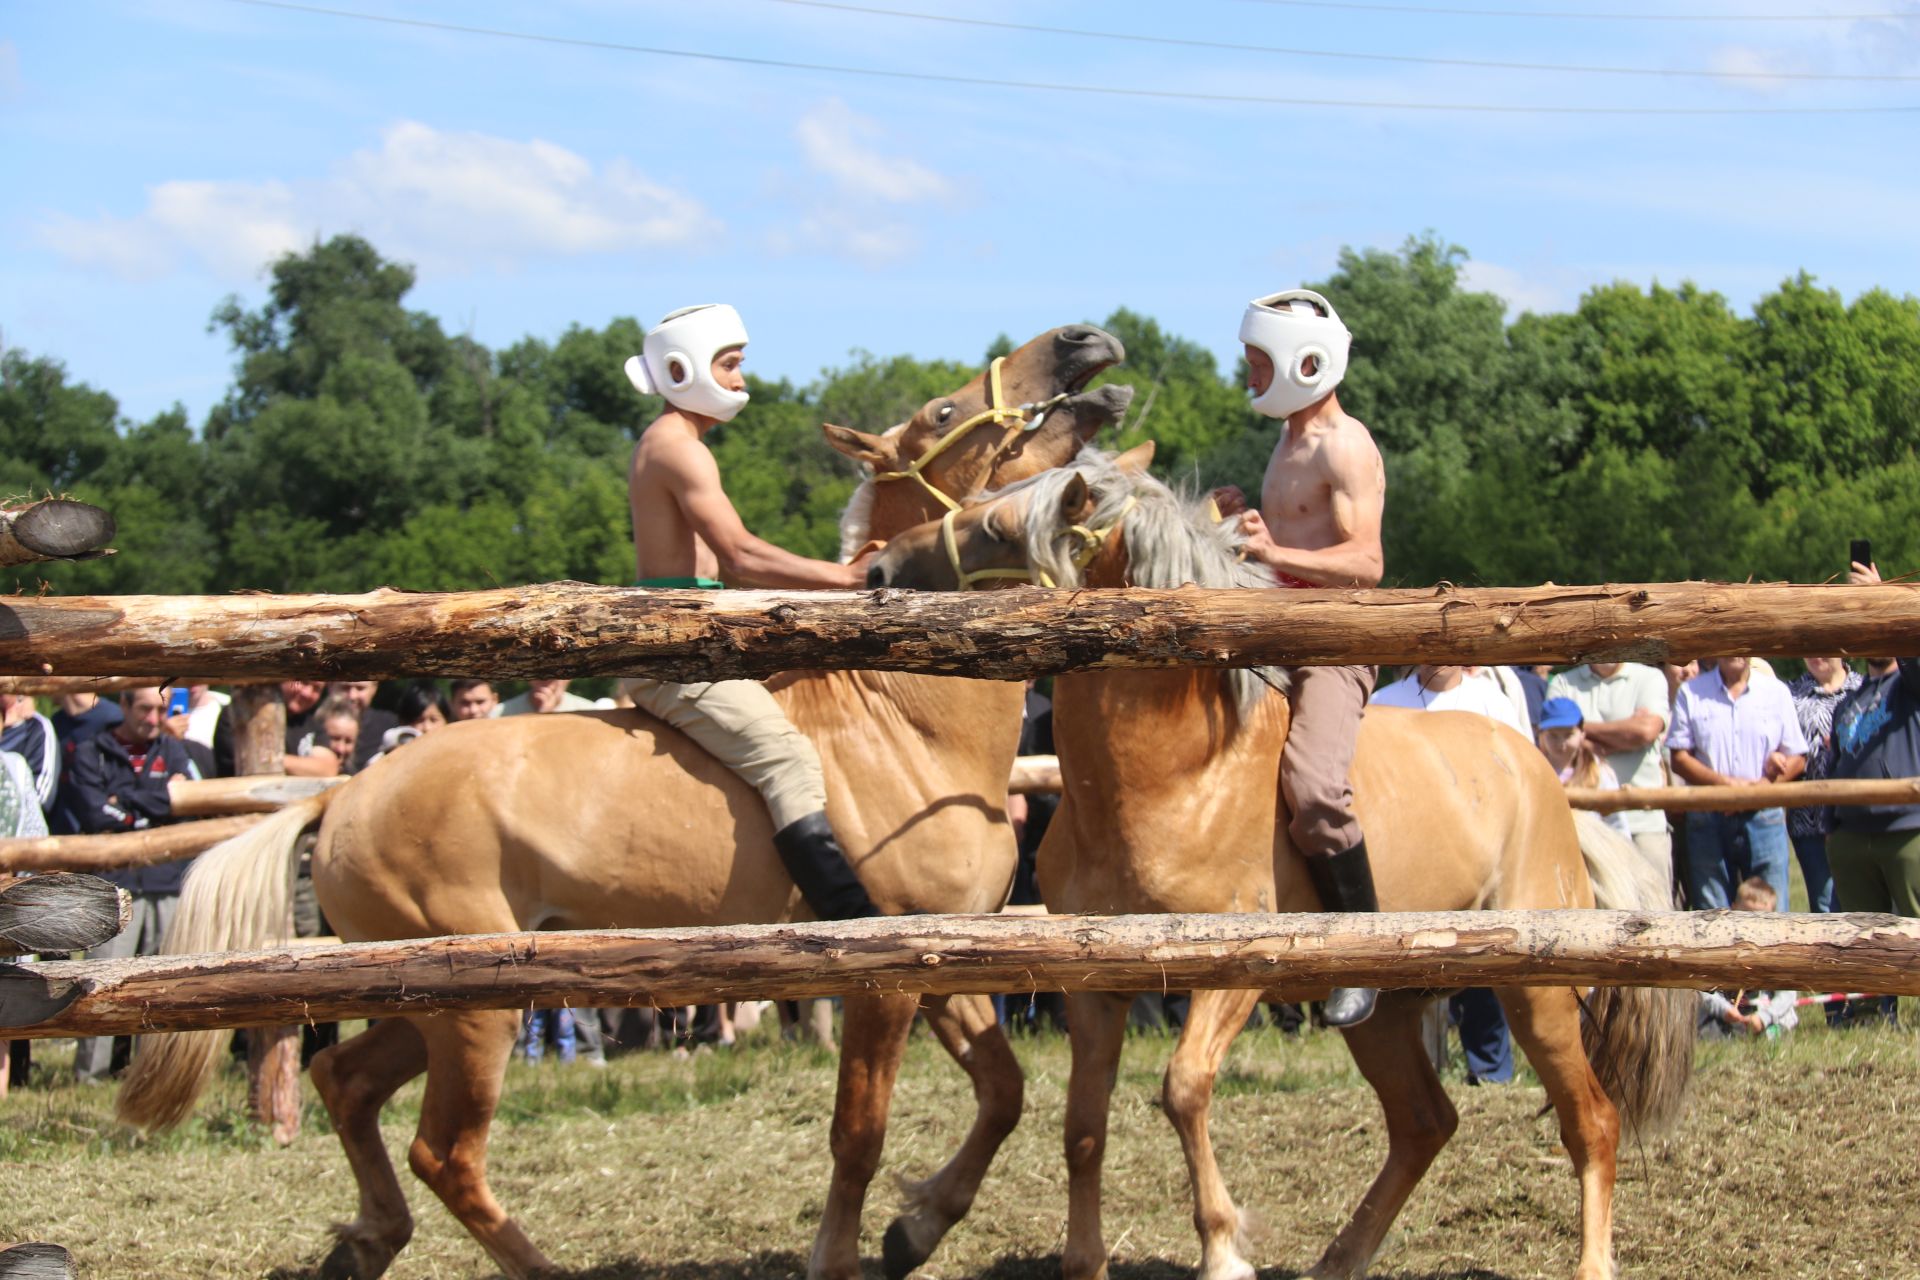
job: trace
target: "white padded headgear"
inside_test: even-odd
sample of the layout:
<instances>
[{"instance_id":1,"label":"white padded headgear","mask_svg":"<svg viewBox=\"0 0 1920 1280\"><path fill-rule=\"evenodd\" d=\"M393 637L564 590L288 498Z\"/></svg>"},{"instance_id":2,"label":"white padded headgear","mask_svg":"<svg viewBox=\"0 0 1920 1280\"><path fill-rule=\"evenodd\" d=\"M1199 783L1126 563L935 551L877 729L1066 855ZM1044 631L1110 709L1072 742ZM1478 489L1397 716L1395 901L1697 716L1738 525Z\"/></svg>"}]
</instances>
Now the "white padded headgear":
<instances>
[{"instance_id":1,"label":"white padded headgear","mask_svg":"<svg viewBox=\"0 0 1920 1280\"><path fill-rule=\"evenodd\" d=\"M1241 342L1266 352L1274 367L1274 376L1267 390L1252 400L1252 408L1268 417L1285 418L1323 398L1341 382L1348 365L1350 334L1325 298L1309 290L1295 288L1251 301L1238 331ZM1309 357L1315 361L1315 372L1306 375L1301 369Z\"/></svg>"},{"instance_id":2,"label":"white padded headgear","mask_svg":"<svg viewBox=\"0 0 1920 1280\"><path fill-rule=\"evenodd\" d=\"M748 335L737 311L727 304L704 304L672 311L644 339L642 355L630 356L623 367L632 384L643 394L660 394L676 408L724 422L735 416L748 401L747 392L724 389L713 379L711 365L720 352L747 345Z\"/></svg>"}]
</instances>

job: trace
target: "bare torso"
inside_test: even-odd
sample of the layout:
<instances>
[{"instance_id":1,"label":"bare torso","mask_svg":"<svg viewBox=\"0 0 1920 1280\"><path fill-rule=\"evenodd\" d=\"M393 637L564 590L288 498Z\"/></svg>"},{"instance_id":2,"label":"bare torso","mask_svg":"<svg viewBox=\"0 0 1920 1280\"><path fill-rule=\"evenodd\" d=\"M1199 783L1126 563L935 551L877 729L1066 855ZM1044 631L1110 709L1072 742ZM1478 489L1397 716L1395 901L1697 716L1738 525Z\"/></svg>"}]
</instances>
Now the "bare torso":
<instances>
[{"instance_id":1,"label":"bare torso","mask_svg":"<svg viewBox=\"0 0 1920 1280\"><path fill-rule=\"evenodd\" d=\"M1379 454L1365 425L1343 413L1332 413L1308 425L1303 433L1291 424L1282 432L1262 482L1260 508L1275 544L1312 551L1336 546L1350 537L1353 530L1336 492L1339 467L1345 466L1350 475L1359 463L1361 491L1377 503L1383 500L1385 477Z\"/></svg>"},{"instance_id":2,"label":"bare torso","mask_svg":"<svg viewBox=\"0 0 1920 1280\"><path fill-rule=\"evenodd\" d=\"M629 475L629 496L638 579L693 577L720 578L718 557L693 528L674 492L670 469L660 464L672 455L689 450L708 451L698 428L680 413L669 411L644 430L634 452Z\"/></svg>"}]
</instances>

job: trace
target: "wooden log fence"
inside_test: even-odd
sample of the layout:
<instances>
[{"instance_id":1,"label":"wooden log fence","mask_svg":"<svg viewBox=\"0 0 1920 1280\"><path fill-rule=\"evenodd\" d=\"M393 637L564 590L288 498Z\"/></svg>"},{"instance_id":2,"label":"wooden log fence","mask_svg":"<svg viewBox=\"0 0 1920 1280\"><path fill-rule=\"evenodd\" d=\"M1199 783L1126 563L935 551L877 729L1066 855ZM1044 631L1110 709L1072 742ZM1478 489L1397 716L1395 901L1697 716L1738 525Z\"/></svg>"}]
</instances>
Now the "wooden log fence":
<instances>
[{"instance_id":1,"label":"wooden log fence","mask_svg":"<svg viewBox=\"0 0 1920 1280\"><path fill-rule=\"evenodd\" d=\"M193 821L123 833L0 839L0 873L63 871L90 872L131 869L193 856L224 840L240 834L262 819L262 814L255 813Z\"/></svg>"},{"instance_id":2,"label":"wooden log fence","mask_svg":"<svg viewBox=\"0 0 1920 1280\"><path fill-rule=\"evenodd\" d=\"M17 597L0 601L0 674L41 677L71 673L105 676L192 670L219 681L420 676L567 677L632 674L682 680L764 676L796 668L885 669L1012 679L1086 669L1441 662L1511 663L1681 659L1730 653L1764 656L1920 654L1920 584L1814 586L1690 583L1567 587L1388 590L1020 590L976 593L663 591L563 583L462 593L373 592L357 595Z\"/></svg>"},{"instance_id":3,"label":"wooden log fence","mask_svg":"<svg viewBox=\"0 0 1920 1280\"><path fill-rule=\"evenodd\" d=\"M104 546L116 533L116 523L109 513L98 507L71 499L49 498L35 502L0 506L0 568L47 561L92 559L113 553Z\"/></svg>"},{"instance_id":4,"label":"wooden log fence","mask_svg":"<svg viewBox=\"0 0 1920 1280\"><path fill-rule=\"evenodd\" d=\"M211 779L172 779L168 785L173 814L178 818L189 818L268 813L350 781L347 777L292 777L276 772ZM284 766L278 754L267 758L276 769ZM284 726L284 713L280 722Z\"/></svg>"},{"instance_id":5,"label":"wooden log fence","mask_svg":"<svg viewBox=\"0 0 1920 1280\"><path fill-rule=\"evenodd\" d=\"M131 897L125 890L91 875L57 873L0 881L0 957L82 950L98 945L117 935L131 920Z\"/></svg>"},{"instance_id":6,"label":"wooden log fence","mask_svg":"<svg viewBox=\"0 0 1920 1280\"><path fill-rule=\"evenodd\" d=\"M1870 991L1920 996L1920 921L1877 915L1794 915L1747 912L1648 913L1573 911L1373 914L899 917L838 923L486 935L195 956L0 966L0 1039L257 1026L459 1009L686 1004L879 992L942 994L1047 990L1148 991L1235 988L1308 992L1335 984L1403 988L1581 984Z\"/></svg>"}]
</instances>

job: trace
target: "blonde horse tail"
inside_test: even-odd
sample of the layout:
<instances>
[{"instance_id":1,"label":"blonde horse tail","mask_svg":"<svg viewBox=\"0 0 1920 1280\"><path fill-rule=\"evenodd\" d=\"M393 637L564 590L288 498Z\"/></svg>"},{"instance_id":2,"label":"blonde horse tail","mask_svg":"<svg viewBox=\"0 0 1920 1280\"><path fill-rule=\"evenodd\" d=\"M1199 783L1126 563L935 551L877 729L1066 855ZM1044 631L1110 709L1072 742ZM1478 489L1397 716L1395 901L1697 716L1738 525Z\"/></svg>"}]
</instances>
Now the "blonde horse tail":
<instances>
[{"instance_id":1,"label":"blonde horse tail","mask_svg":"<svg viewBox=\"0 0 1920 1280\"><path fill-rule=\"evenodd\" d=\"M1697 994L1689 990L1604 987L1595 989L1587 999L1582 1041L1601 1083L1619 1110L1626 1132L1642 1139L1657 1137L1679 1118L1691 1077L1697 1026ZM1671 905L1666 869L1649 864L1632 840L1618 833L1593 812L1574 813L1579 845L1593 886L1596 908L1622 910L1661 910Z\"/></svg>"},{"instance_id":2,"label":"blonde horse tail","mask_svg":"<svg viewBox=\"0 0 1920 1280\"><path fill-rule=\"evenodd\" d=\"M293 898L297 861L295 854L300 834L318 819L341 787L335 787L275 812L250 829L202 853L188 870L177 907L160 947L162 954L194 954L254 949L285 941L293 936ZM144 1130L165 1130L186 1119L211 1078L232 1032L221 1030L147 1035L142 1040L118 1099L117 1114L123 1122Z\"/></svg>"}]
</instances>

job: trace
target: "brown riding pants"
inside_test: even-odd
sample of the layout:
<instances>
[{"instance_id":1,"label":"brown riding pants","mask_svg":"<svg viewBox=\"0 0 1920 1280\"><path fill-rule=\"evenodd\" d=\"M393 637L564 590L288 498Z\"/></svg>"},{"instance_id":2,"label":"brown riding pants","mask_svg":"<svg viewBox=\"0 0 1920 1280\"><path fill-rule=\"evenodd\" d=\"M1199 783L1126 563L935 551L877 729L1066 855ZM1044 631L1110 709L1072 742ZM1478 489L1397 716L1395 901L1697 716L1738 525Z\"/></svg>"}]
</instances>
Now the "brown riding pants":
<instances>
[{"instance_id":1,"label":"brown riding pants","mask_svg":"<svg viewBox=\"0 0 1920 1280\"><path fill-rule=\"evenodd\" d=\"M1368 666L1316 666L1291 669L1291 721L1279 771L1282 797L1291 815L1289 829L1294 845L1304 856L1324 856L1347 850L1360 842L1362 834L1354 809L1350 775L1361 717L1375 680L1375 668Z\"/></svg>"}]
</instances>

